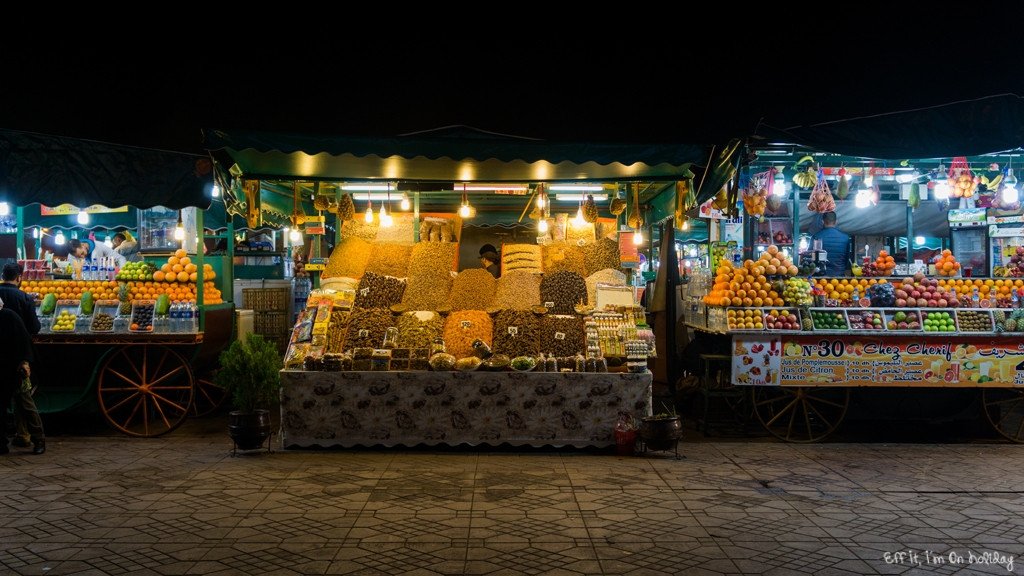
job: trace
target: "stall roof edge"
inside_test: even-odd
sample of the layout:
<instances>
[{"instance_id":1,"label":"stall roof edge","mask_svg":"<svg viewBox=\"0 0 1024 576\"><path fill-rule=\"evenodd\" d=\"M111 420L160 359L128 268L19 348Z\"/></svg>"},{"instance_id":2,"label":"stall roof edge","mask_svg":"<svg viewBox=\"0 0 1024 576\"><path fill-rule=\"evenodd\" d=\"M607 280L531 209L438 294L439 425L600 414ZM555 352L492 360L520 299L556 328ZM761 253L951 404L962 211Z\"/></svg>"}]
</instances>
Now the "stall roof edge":
<instances>
[{"instance_id":1,"label":"stall roof edge","mask_svg":"<svg viewBox=\"0 0 1024 576\"><path fill-rule=\"evenodd\" d=\"M376 179L436 181L521 181L666 179L687 174L689 166L707 162L707 146L696 144L613 143L555 142L500 135L478 131L468 136L465 130L420 133L391 137L359 137L206 129L204 133L204 145L209 150L227 152L245 175L255 178L353 179Z\"/></svg>"}]
</instances>

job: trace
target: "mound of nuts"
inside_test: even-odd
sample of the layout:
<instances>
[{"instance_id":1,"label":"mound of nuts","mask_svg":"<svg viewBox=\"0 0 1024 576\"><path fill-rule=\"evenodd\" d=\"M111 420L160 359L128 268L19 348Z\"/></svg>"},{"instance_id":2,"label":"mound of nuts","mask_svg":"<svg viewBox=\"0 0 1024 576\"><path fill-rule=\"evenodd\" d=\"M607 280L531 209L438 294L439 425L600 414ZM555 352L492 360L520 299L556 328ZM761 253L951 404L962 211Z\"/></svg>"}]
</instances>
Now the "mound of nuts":
<instances>
[{"instance_id":1,"label":"mound of nuts","mask_svg":"<svg viewBox=\"0 0 1024 576\"><path fill-rule=\"evenodd\" d=\"M587 289L585 281L582 276L574 272L564 271L545 274L540 284L540 291L541 305L549 308L548 313L553 314L574 314L576 304L587 303ZM547 306L548 302L554 306Z\"/></svg>"},{"instance_id":2,"label":"mound of nuts","mask_svg":"<svg viewBox=\"0 0 1024 576\"><path fill-rule=\"evenodd\" d=\"M408 272L409 276L414 276L441 272L448 273L455 269L456 258L459 248L458 244L452 243L430 242L422 241L414 245L411 256Z\"/></svg>"},{"instance_id":3,"label":"mound of nuts","mask_svg":"<svg viewBox=\"0 0 1024 576\"><path fill-rule=\"evenodd\" d=\"M408 270L412 249L412 245L391 244L378 242L373 245L366 266L366 271L385 276L403 278L408 276Z\"/></svg>"},{"instance_id":4,"label":"mound of nuts","mask_svg":"<svg viewBox=\"0 0 1024 576\"><path fill-rule=\"evenodd\" d=\"M506 310L497 314L494 320L493 351L510 357L525 356L535 356L539 351L539 324L536 316L528 310Z\"/></svg>"},{"instance_id":5,"label":"mound of nuts","mask_svg":"<svg viewBox=\"0 0 1024 576\"><path fill-rule=\"evenodd\" d=\"M432 312L408 312L401 314L398 318L397 325L399 333L398 338L398 348L428 348L435 339L442 337L444 322L439 314Z\"/></svg>"},{"instance_id":6,"label":"mound of nuts","mask_svg":"<svg viewBox=\"0 0 1024 576\"><path fill-rule=\"evenodd\" d=\"M323 273L323 277L359 277L363 275L372 249L372 244L354 236L342 240L331 253L326 267Z\"/></svg>"},{"instance_id":7,"label":"mound of nuts","mask_svg":"<svg viewBox=\"0 0 1024 576\"><path fill-rule=\"evenodd\" d=\"M381 347L387 328L396 326L394 317L390 311L385 309L356 310L350 315L345 337L344 346L345 350L360 348L377 348Z\"/></svg>"},{"instance_id":8,"label":"mound of nuts","mask_svg":"<svg viewBox=\"0 0 1024 576\"><path fill-rule=\"evenodd\" d=\"M367 272L360 281L353 306L362 309L371 309L388 308L393 305L401 302L406 286L405 280L398 278Z\"/></svg>"},{"instance_id":9,"label":"mound of nuts","mask_svg":"<svg viewBox=\"0 0 1024 576\"><path fill-rule=\"evenodd\" d=\"M493 323L489 315L482 311L465 310L450 313L445 322L443 334L447 352L457 358L463 358L473 354L472 342L479 339L489 345L492 343Z\"/></svg>"},{"instance_id":10,"label":"mound of nuts","mask_svg":"<svg viewBox=\"0 0 1024 576\"><path fill-rule=\"evenodd\" d=\"M410 276L408 280L402 303L407 310L436 310L446 305L452 284L452 278L450 272L441 272L427 273Z\"/></svg>"},{"instance_id":11,"label":"mound of nuts","mask_svg":"<svg viewBox=\"0 0 1024 576\"><path fill-rule=\"evenodd\" d=\"M583 247L584 266L588 274L607 269L618 269L620 266L620 258L619 247L616 241L607 238L602 238L596 242L587 244Z\"/></svg>"},{"instance_id":12,"label":"mound of nuts","mask_svg":"<svg viewBox=\"0 0 1024 576\"><path fill-rule=\"evenodd\" d=\"M482 310L488 307L494 299L497 284L497 280L486 270L482 268L473 268L461 271L453 282L448 304L451 310Z\"/></svg>"},{"instance_id":13,"label":"mound of nuts","mask_svg":"<svg viewBox=\"0 0 1024 576\"><path fill-rule=\"evenodd\" d=\"M540 278L533 273L522 271L506 272L498 281L492 306L500 309L517 310L527 310L540 305Z\"/></svg>"},{"instance_id":14,"label":"mound of nuts","mask_svg":"<svg viewBox=\"0 0 1024 576\"><path fill-rule=\"evenodd\" d=\"M586 349L586 341L584 325L582 318L575 315L545 315L540 318L540 347L542 352L546 354L552 354L557 357L566 357L584 353Z\"/></svg>"}]
</instances>

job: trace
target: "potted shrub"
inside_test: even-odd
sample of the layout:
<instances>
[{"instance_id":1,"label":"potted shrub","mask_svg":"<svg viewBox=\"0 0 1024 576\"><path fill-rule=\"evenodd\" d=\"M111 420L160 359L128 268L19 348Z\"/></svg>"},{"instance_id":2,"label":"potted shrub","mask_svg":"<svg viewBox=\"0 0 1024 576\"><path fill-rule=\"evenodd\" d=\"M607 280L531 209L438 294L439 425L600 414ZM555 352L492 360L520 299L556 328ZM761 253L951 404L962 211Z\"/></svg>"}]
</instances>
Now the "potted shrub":
<instances>
[{"instance_id":1,"label":"potted shrub","mask_svg":"<svg viewBox=\"0 0 1024 576\"><path fill-rule=\"evenodd\" d=\"M271 419L268 407L279 399L281 360L273 343L256 334L249 334L246 342L236 341L226 350L221 353L219 359L221 370L215 375L215 382L231 392L236 411L229 413L229 434L239 450L250 450L260 448L271 434Z\"/></svg>"},{"instance_id":2,"label":"potted shrub","mask_svg":"<svg viewBox=\"0 0 1024 576\"><path fill-rule=\"evenodd\" d=\"M653 450L666 450L671 449L682 434L682 426L674 408L670 409L663 404L666 411L652 416L642 418L640 429L640 434L647 447Z\"/></svg>"}]
</instances>

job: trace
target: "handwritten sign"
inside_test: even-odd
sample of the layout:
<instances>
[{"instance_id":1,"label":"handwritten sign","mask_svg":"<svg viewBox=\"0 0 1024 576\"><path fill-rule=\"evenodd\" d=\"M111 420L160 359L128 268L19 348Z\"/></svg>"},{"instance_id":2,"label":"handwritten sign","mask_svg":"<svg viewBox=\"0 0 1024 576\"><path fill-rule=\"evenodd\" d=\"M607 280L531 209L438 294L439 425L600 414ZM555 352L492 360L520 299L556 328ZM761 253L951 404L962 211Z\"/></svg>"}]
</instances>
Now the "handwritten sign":
<instances>
[{"instance_id":1,"label":"handwritten sign","mask_svg":"<svg viewBox=\"0 0 1024 576\"><path fill-rule=\"evenodd\" d=\"M464 320L460 322L460 324L463 329L467 329L471 327L471 321L465 320Z\"/></svg>"},{"instance_id":2,"label":"handwritten sign","mask_svg":"<svg viewBox=\"0 0 1024 576\"><path fill-rule=\"evenodd\" d=\"M366 329L363 329L358 331L358 335L360 338L364 338L369 337L370 333L370 331Z\"/></svg>"},{"instance_id":3,"label":"handwritten sign","mask_svg":"<svg viewBox=\"0 0 1024 576\"><path fill-rule=\"evenodd\" d=\"M564 340L566 335L564 334L566 333L556 332L553 337L557 340Z\"/></svg>"},{"instance_id":4,"label":"handwritten sign","mask_svg":"<svg viewBox=\"0 0 1024 576\"><path fill-rule=\"evenodd\" d=\"M545 308L553 308L554 306L554 302L545 302L544 305Z\"/></svg>"},{"instance_id":5,"label":"handwritten sign","mask_svg":"<svg viewBox=\"0 0 1024 576\"><path fill-rule=\"evenodd\" d=\"M1024 345L1018 338L988 336L974 340L898 336L880 337L841 337L802 335L793 337L752 335L734 338L732 345L733 383L737 385L772 385L772 377L778 375L774 385L789 386L812 384L820 386L918 386L941 387L1024 386ZM760 374L751 374L753 367L760 368Z\"/></svg>"},{"instance_id":6,"label":"handwritten sign","mask_svg":"<svg viewBox=\"0 0 1024 576\"><path fill-rule=\"evenodd\" d=\"M508 334L512 336L518 336L518 327L512 326L510 326L506 329L508 330Z\"/></svg>"}]
</instances>

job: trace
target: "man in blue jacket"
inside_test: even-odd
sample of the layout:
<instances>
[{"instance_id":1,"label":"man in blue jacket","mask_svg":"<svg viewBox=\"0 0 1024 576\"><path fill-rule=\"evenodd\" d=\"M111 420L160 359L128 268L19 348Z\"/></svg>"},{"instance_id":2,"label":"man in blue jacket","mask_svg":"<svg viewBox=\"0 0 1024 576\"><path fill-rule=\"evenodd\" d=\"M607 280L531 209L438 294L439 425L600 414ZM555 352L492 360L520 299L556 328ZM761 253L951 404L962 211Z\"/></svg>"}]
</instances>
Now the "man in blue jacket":
<instances>
[{"instance_id":1,"label":"man in blue jacket","mask_svg":"<svg viewBox=\"0 0 1024 576\"><path fill-rule=\"evenodd\" d=\"M812 236L812 240L821 240L822 248L827 254L827 260L826 273L831 276L842 276L846 275L847 264L850 257L849 245L850 241L850 236L837 229L837 215L831 211L822 214L822 222L823 228Z\"/></svg>"}]
</instances>

